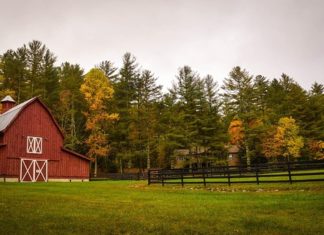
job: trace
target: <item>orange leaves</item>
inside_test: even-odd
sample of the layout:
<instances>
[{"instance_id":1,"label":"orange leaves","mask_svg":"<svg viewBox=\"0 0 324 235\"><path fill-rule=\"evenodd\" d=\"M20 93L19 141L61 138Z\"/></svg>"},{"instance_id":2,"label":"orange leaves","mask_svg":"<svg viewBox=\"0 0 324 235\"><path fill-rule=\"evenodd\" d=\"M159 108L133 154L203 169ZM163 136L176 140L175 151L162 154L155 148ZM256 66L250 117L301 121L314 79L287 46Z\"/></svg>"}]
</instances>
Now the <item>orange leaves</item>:
<instances>
[{"instance_id":1,"label":"orange leaves","mask_svg":"<svg viewBox=\"0 0 324 235\"><path fill-rule=\"evenodd\" d=\"M86 113L87 118L86 125L86 129L89 130L93 130L97 128L101 129L100 128L106 123L104 122L109 122L118 120L119 116L117 113L109 114L104 112L100 112L95 114L94 113L90 114L91 113Z\"/></svg>"},{"instance_id":2,"label":"orange leaves","mask_svg":"<svg viewBox=\"0 0 324 235\"><path fill-rule=\"evenodd\" d=\"M230 138L230 143L233 145L239 145L243 142L244 136L244 128L243 123L241 120L237 119L233 119L230 124L228 130L228 131Z\"/></svg>"},{"instance_id":3,"label":"orange leaves","mask_svg":"<svg viewBox=\"0 0 324 235\"><path fill-rule=\"evenodd\" d=\"M281 142L274 138L274 136L276 132L276 127L275 127L269 131L267 137L265 137L262 141L262 152L267 158L276 157L280 156L281 152L281 148L282 142Z\"/></svg>"},{"instance_id":4,"label":"orange leaves","mask_svg":"<svg viewBox=\"0 0 324 235\"><path fill-rule=\"evenodd\" d=\"M315 159L319 160L323 160L324 158L324 141L318 140L311 140L308 144L308 146L312 153L314 153L315 157Z\"/></svg>"},{"instance_id":5,"label":"orange leaves","mask_svg":"<svg viewBox=\"0 0 324 235\"><path fill-rule=\"evenodd\" d=\"M100 131L98 131L98 132L90 134L89 138L86 140L86 144L87 144L90 146L89 153L90 156L106 156L108 153L109 147L108 149L107 142L107 138L105 134Z\"/></svg>"}]
</instances>

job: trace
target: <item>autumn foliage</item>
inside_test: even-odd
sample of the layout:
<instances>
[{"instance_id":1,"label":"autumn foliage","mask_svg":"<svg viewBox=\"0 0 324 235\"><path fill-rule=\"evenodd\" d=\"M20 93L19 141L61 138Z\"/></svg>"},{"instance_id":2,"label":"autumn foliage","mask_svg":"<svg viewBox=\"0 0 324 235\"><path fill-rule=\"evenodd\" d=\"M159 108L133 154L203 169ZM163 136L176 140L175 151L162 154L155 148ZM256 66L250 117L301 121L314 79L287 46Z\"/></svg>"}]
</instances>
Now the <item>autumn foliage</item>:
<instances>
[{"instance_id":1,"label":"autumn foliage","mask_svg":"<svg viewBox=\"0 0 324 235\"><path fill-rule=\"evenodd\" d=\"M275 127L274 132L269 135L263 142L263 152L266 157L277 157L282 156L288 159L292 157L295 158L300 156L300 151L304 144L303 138L299 134L299 128L295 121L292 117L283 117L278 121L278 125Z\"/></svg>"},{"instance_id":2,"label":"autumn foliage","mask_svg":"<svg viewBox=\"0 0 324 235\"><path fill-rule=\"evenodd\" d=\"M228 130L228 131L230 138L230 144L235 145L241 145L244 139L244 128L243 123L241 120L237 119L233 119L230 124Z\"/></svg>"},{"instance_id":3,"label":"autumn foliage","mask_svg":"<svg viewBox=\"0 0 324 235\"><path fill-rule=\"evenodd\" d=\"M87 118L86 123L86 129L91 132L86 142L89 148L88 155L96 160L98 156L105 156L108 154L109 148L106 130L107 123L118 119L118 114L109 114L106 109L105 102L113 97L114 91L108 79L101 70L97 69L92 69L85 77L84 82L81 86L80 90L83 94L88 105L88 111L84 113Z\"/></svg>"}]
</instances>

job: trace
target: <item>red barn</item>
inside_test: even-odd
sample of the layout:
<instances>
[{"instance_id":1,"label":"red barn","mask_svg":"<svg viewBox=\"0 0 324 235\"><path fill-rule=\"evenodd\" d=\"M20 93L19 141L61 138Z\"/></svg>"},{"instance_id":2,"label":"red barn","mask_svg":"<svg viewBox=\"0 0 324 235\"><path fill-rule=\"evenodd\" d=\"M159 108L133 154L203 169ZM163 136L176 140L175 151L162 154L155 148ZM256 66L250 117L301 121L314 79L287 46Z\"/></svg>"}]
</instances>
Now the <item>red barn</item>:
<instances>
[{"instance_id":1,"label":"red barn","mask_svg":"<svg viewBox=\"0 0 324 235\"><path fill-rule=\"evenodd\" d=\"M21 182L30 181L34 182L39 181L85 181L89 180L89 158L80 154L74 152L63 147L63 143L64 137L57 123L47 107L36 97L15 106L15 102L9 95L1 101L2 107L2 111L0 117L0 181L17 181Z\"/></svg>"}]
</instances>

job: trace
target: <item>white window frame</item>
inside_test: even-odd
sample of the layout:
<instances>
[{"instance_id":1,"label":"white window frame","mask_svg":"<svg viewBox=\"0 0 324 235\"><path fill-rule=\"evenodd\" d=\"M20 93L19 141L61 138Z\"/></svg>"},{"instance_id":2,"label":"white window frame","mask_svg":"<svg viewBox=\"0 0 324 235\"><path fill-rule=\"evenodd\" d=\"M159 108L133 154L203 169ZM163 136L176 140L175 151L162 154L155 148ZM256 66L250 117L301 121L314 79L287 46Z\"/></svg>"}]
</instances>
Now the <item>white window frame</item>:
<instances>
[{"instance_id":1,"label":"white window frame","mask_svg":"<svg viewBox=\"0 0 324 235\"><path fill-rule=\"evenodd\" d=\"M27 136L27 145L26 147L27 153L38 154L42 154L42 147L43 139L44 138L40 137Z\"/></svg>"}]
</instances>

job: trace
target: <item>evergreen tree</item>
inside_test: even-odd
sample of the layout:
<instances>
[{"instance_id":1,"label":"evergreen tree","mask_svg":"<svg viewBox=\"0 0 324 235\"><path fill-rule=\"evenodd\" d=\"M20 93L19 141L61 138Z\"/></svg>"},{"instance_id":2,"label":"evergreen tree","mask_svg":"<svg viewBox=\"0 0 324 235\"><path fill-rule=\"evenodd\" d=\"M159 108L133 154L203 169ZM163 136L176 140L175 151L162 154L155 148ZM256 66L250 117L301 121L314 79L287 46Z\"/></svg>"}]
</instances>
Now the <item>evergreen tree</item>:
<instances>
[{"instance_id":1,"label":"evergreen tree","mask_svg":"<svg viewBox=\"0 0 324 235\"><path fill-rule=\"evenodd\" d=\"M118 75L116 72L117 72L117 69L111 61L106 60L101 62L100 62L98 66L95 66L98 68L102 70L107 78L113 83L115 83L117 79Z\"/></svg>"},{"instance_id":2,"label":"evergreen tree","mask_svg":"<svg viewBox=\"0 0 324 235\"><path fill-rule=\"evenodd\" d=\"M3 64L3 75L4 79L3 84L4 88L14 90L17 95L17 102L20 103L20 102L35 96L40 96L45 103L52 108L54 107L58 100L57 98L58 82L57 68L54 65L56 58L40 41L34 41L28 43L28 46L24 45L15 51L9 50L2 56Z\"/></svg>"},{"instance_id":3,"label":"evergreen tree","mask_svg":"<svg viewBox=\"0 0 324 235\"><path fill-rule=\"evenodd\" d=\"M243 123L245 135L244 142L245 143L240 146L245 148L245 153L248 167L250 166L252 157L251 148L252 138L250 124L254 120L256 119L256 111L255 96L253 81L253 77L245 70L243 70L239 67L234 67L230 73L228 78L225 78L224 83L222 87L224 91L223 95L224 99L225 114L229 117L237 116Z\"/></svg>"},{"instance_id":4,"label":"evergreen tree","mask_svg":"<svg viewBox=\"0 0 324 235\"><path fill-rule=\"evenodd\" d=\"M306 107L307 98L305 90L300 87L294 80L285 74L283 74L279 80L275 79L270 83L269 91L268 106L271 107L273 116L271 117L272 123L276 123L281 117L286 116L292 116L297 122L301 122L301 120L305 114L304 111L305 105Z\"/></svg>"},{"instance_id":5,"label":"evergreen tree","mask_svg":"<svg viewBox=\"0 0 324 235\"><path fill-rule=\"evenodd\" d=\"M136 58L129 53L126 53L123 57L123 64L119 72L119 75L114 83L114 87L115 93L113 102L115 107L115 112L119 113L120 118L112 129L111 135L112 143L112 153L116 155L120 169L120 172L123 172L124 162L129 162L131 165L132 155L132 144L130 139L131 135L130 130L130 126L132 121L131 112L132 107L136 101L136 81L140 75L137 66Z\"/></svg>"},{"instance_id":6,"label":"evergreen tree","mask_svg":"<svg viewBox=\"0 0 324 235\"><path fill-rule=\"evenodd\" d=\"M82 150L82 141L84 137L85 133L84 132L85 120L82 114L85 110L84 102L85 103L82 93L80 92L80 88L83 81L83 68L82 70L78 64L74 65L66 62L61 65L59 72L60 85L59 90L59 98L60 104L56 110L57 115L59 122L65 133L65 146L73 150L80 149Z\"/></svg>"},{"instance_id":7,"label":"evergreen tree","mask_svg":"<svg viewBox=\"0 0 324 235\"><path fill-rule=\"evenodd\" d=\"M17 103L20 103L28 98L28 92L26 88L27 84L27 71L28 73L27 64L27 50L25 46L17 49L17 51L9 50L3 54L2 59L2 71L3 81L2 83L3 89L7 89L15 91L17 98Z\"/></svg>"},{"instance_id":8,"label":"evergreen tree","mask_svg":"<svg viewBox=\"0 0 324 235\"><path fill-rule=\"evenodd\" d=\"M151 163L151 154L156 146L153 144L156 142L157 134L157 117L156 113L157 103L161 97L161 89L162 87L156 84L156 79L152 73L152 72L148 70L144 70L141 74L136 80L135 84L136 90L136 99L133 103L132 109L131 138L136 155L138 166L143 169L145 164L143 160L146 159L146 167L150 169Z\"/></svg>"},{"instance_id":9,"label":"evergreen tree","mask_svg":"<svg viewBox=\"0 0 324 235\"><path fill-rule=\"evenodd\" d=\"M203 84L198 75L189 66L185 66L179 69L179 73L176 78L176 83L173 84L173 88L170 92L175 95L179 104L179 109L177 113L179 120L178 127L181 131L182 135L179 141L183 144L183 148L187 148L190 152L195 151L195 147L199 147L197 145L200 124L198 111L200 111L200 107L202 107L204 101L203 94Z\"/></svg>"}]
</instances>

